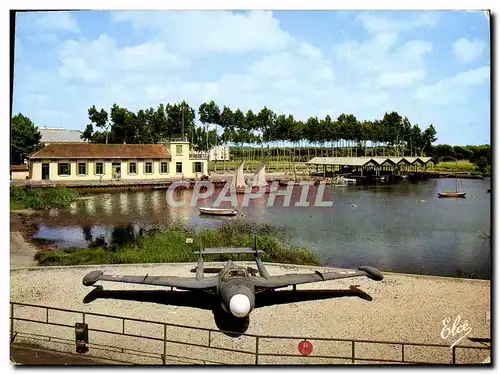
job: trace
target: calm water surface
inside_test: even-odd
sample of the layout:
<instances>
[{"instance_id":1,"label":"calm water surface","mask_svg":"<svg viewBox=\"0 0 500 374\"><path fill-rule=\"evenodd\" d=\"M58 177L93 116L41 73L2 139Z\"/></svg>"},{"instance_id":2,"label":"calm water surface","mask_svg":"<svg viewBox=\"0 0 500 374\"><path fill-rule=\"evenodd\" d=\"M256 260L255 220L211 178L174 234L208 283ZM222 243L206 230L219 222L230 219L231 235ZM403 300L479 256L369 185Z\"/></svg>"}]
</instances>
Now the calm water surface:
<instances>
[{"instance_id":1,"label":"calm water surface","mask_svg":"<svg viewBox=\"0 0 500 374\"><path fill-rule=\"evenodd\" d=\"M250 202L248 207L243 208L245 214L244 218L200 216L195 206L172 207L167 203L166 190L128 192L92 195L79 200L68 209L52 210L43 214L36 236L54 240L58 246L87 246L89 237L103 236L109 241L117 227L132 226L135 230L177 221L185 223L197 229L216 226L229 220L240 219L262 224L270 224L284 227L293 243L305 245L320 253L322 264L350 268L368 264L384 270L412 273L451 276L472 276L476 278L490 278L490 220L491 194L487 193L491 181L487 178L483 180L463 180L460 184L467 193L467 199L438 199L437 194L440 190L455 190L455 179L435 179L416 184L406 183L389 186L367 186L326 187L323 200L333 201L333 207L293 207L294 203L300 199L301 190L295 187L290 206L283 206L283 197L277 197L274 206L267 207L268 195ZM193 192L187 190L178 192L177 199L190 199ZM215 199L215 194L212 198L198 201L198 206L210 206ZM314 202L317 187L310 187L308 202ZM221 207L229 206L228 202Z\"/></svg>"}]
</instances>

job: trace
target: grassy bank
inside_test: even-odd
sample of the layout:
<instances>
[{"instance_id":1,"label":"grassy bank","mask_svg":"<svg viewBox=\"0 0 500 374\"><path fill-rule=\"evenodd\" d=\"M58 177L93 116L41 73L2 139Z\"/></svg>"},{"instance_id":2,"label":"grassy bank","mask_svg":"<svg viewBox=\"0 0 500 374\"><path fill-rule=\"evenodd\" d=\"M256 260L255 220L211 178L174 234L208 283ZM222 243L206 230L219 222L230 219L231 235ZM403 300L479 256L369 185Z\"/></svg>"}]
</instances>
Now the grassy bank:
<instances>
[{"instance_id":1,"label":"grassy bank","mask_svg":"<svg viewBox=\"0 0 500 374\"><path fill-rule=\"evenodd\" d=\"M475 164L472 163L468 160L460 160L458 161L447 161L439 162L433 169L437 171L450 172L474 172L477 168Z\"/></svg>"},{"instance_id":2,"label":"grassy bank","mask_svg":"<svg viewBox=\"0 0 500 374\"><path fill-rule=\"evenodd\" d=\"M69 206L78 196L77 191L63 187L49 188L41 188L19 187L14 186L10 188L10 210L27 209L39 210L49 208L61 208Z\"/></svg>"},{"instance_id":3,"label":"grassy bank","mask_svg":"<svg viewBox=\"0 0 500 374\"><path fill-rule=\"evenodd\" d=\"M462 172L479 173L477 170L477 166L468 160L461 160L457 161L444 161L437 163L433 168L432 164L429 164L428 170L432 170L444 172ZM305 162L299 162L291 163L293 162L283 160L278 162L277 160L267 160L267 171L284 172L289 172L293 171L294 164L296 172L303 172L309 170ZM219 161L216 163L212 161L208 163L208 169L211 173L216 169L217 171L230 170L236 170L240 163L235 161ZM260 164L261 160L245 161L245 169L249 171L254 171Z\"/></svg>"},{"instance_id":4,"label":"grassy bank","mask_svg":"<svg viewBox=\"0 0 500 374\"><path fill-rule=\"evenodd\" d=\"M198 257L192 252L200 248L217 247L254 247L254 238L257 237L257 248L266 252L262 254L263 261L296 264L307 264L312 265L319 264L319 257L307 248L285 244L284 240L280 239L280 234L270 227L253 228L243 223L213 228L205 229L199 232L178 228L165 229L160 231L147 233L136 238L131 242L120 245L108 245L85 249L71 248L38 252L35 258L41 266L59 265L112 264L196 262ZM252 255L207 255L205 261L225 261L229 259L245 261L249 261L253 259ZM193 238L193 244L186 243L187 238Z\"/></svg>"}]
</instances>

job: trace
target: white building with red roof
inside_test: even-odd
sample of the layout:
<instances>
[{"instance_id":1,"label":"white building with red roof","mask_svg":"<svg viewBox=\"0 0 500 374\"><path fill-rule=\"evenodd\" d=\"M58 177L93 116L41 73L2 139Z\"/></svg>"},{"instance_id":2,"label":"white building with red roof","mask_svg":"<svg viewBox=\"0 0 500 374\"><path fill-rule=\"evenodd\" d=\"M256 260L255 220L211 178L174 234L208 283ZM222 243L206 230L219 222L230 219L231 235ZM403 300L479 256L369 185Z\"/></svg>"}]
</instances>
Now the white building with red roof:
<instances>
[{"instance_id":1,"label":"white building with red roof","mask_svg":"<svg viewBox=\"0 0 500 374\"><path fill-rule=\"evenodd\" d=\"M98 144L82 142L72 143L50 143L28 157L29 161L29 179L34 181L71 182L109 181L114 180L144 181L168 179L174 177L197 178L204 174L208 175L208 161L204 159L195 159L190 157L189 142L180 140L168 142L164 144Z\"/></svg>"}]
</instances>

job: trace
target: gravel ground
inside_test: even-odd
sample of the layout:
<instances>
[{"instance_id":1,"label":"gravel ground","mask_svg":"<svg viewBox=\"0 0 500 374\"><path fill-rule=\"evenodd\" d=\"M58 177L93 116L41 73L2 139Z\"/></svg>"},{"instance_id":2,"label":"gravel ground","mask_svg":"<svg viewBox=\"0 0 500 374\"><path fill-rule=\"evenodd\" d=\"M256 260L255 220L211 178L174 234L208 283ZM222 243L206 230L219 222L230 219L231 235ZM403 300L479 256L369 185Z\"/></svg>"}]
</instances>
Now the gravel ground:
<instances>
[{"instance_id":1,"label":"gravel ground","mask_svg":"<svg viewBox=\"0 0 500 374\"><path fill-rule=\"evenodd\" d=\"M34 259L37 249L31 244L26 241L23 236L21 232L10 232L10 264L11 268L26 267L36 266L37 264Z\"/></svg>"},{"instance_id":2,"label":"gravel ground","mask_svg":"<svg viewBox=\"0 0 500 374\"><path fill-rule=\"evenodd\" d=\"M247 334L367 340L450 345L462 335L444 340L440 337L444 318L450 317L452 322L459 315L462 323L466 320L473 331L458 345L477 345L466 338L490 338L490 281L395 274L386 274L384 281L376 282L366 278L356 278L297 286L297 290L346 290L355 285L372 297L371 301L356 296L340 297L339 293L325 299L262 307L252 311ZM112 298L98 298L88 303L82 302L86 295L95 288L82 286L82 276L93 270L102 270L106 273L126 275L162 275L195 276L190 271L194 264L155 264L139 265L33 268L11 269L11 301L75 310L157 321L190 326L217 329L212 311L184 306L166 305L165 297L158 293L161 287L103 282L104 290L140 290L157 291L146 301L135 301ZM243 350L251 353L237 353L167 342L167 363L241 363L254 364L255 338L246 336L231 338L219 332L209 334L205 331L174 327L167 327L167 339L203 345L215 346ZM103 347L91 347L87 355L145 364L159 364L164 349L163 342L89 331L90 343L99 344ZM74 352L74 329L15 320L16 342L36 343L47 348ZM311 357L285 357L259 356L259 363L349 363L346 359L323 359L316 357L324 355L351 357L351 342L332 342L310 339L314 347ZM451 348L428 348L405 346L405 360L424 362L451 363ZM400 360L401 346L356 343L356 357ZM298 355L297 344L301 339L276 340L260 338L259 353L282 353ZM126 321L125 333L163 338L163 326L145 323ZM99 329L120 332L123 327L121 320L103 317L87 316L86 321L91 329ZM319 267L266 264L271 275L297 272L328 271ZM489 357L489 350L463 350L457 349L457 362L482 362ZM18 306L15 310L15 316L43 321L46 317L44 309ZM81 315L50 310L49 321L73 325L81 320ZM49 342L47 338L35 338L35 334L52 336ZM206 267L220 265L207 262ZM367 363L361 359L355 363Z\"/></svg>"}]
</instances>

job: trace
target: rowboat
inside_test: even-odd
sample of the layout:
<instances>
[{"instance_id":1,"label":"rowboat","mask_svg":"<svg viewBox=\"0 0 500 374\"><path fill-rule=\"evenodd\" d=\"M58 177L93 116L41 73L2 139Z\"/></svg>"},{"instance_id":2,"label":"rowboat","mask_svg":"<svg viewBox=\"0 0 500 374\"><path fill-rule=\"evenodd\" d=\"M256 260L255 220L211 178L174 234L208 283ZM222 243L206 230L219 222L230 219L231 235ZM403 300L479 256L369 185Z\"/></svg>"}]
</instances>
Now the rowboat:
<instances>
[{"instance_id":1,"label":"rowboat","mask_svg":"<svg viewBox=\"0 0 500 374\"><path fill-rule=\"evenodd\" d=\"M215 208L207 207L198 207L200 214L216 215L229 216L233 216L238 214L238 210L234 209Z\"/></svg>"},{"instance_id":2,"label":"rowboat","mask_svg":"<svg viewBox=\"0 0 500 374\"><path fill-rule=\"evenodd\" d=\"M440 197L451 197L460 198L464 198L466 194L466 192L439 192L438 195Z\"/></svg>"},{"instance_id":3,"label":"rowboat","mask_svg":"<svg viewBox=\"0 0 500 374\"><path fill-rule=\"evenodd\" d=\"M301 185L301 181L290 179L284 180L284 179L279 181L279 186L287 186L292 185L297 186Z\"/></svg>"}]
</instances>

